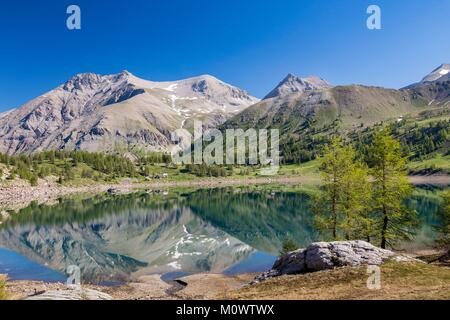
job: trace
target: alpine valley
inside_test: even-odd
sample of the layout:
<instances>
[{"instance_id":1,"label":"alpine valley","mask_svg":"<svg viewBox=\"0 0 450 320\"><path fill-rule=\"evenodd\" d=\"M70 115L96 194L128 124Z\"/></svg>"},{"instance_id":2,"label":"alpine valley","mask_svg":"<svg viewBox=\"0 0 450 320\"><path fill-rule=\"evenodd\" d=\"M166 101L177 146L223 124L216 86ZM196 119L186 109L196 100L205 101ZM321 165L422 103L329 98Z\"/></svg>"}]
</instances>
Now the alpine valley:
<instances>
[{"instance_id":1,"label":"alpine valley","mask_svg":"<svg viewBox=\"0 0 450 320\"><path fill-rule=\"evenodd\" d=\"M280 146L285 164L312 161L320 152L321 147L329 142L330 135L334 133L360 140L376 126L390 123L394 125L393 132L406 145L418 146L420 137L430 133L430 139L439 140L439 144L428 150L410 150L415 158L428 155L434 152L448 153L449 143L446 134L442 135L441 126L447 133L449 128L450 96L449 64L442 64L419 82L399 90L359 85L333 86L318 77L300 78L289 75L269 94L261 101L247 108L227 121L222 128L280 128ZM414 139L406 134L418 136Z\"/></svg>"},{"instance_id":2,"label":"alpine valley","mask_svg":"<svg viewBox=\"0 0 450 320\"><path fill-rule=\"evenodd\" d=\"M405 118L429 123L434 117L438 121L444 120L444 128L448 127L450 99L450 64L442 64L418 82L399 90L359 85L334 86L317 76L302 78L290 74L260 101L243 90L223 82L210 75L206 75L178 81L158 82L143 80L126 71L114 75L78 74L57 88L11 111L0 114L0 152L14 155L49 150L80 150L116 153L140 150L167 152L172 145L170 133L179 128L192 129L194 120L201 120L206 127L233 128L280 128L282 157L285 163L308 161L314 159L331 133L338 131L350 136L364 132L381 123L404 123ZM448 141L444 141L431 150L421 152L424 154L448 150Z\"/></svg>"}]
</instances>

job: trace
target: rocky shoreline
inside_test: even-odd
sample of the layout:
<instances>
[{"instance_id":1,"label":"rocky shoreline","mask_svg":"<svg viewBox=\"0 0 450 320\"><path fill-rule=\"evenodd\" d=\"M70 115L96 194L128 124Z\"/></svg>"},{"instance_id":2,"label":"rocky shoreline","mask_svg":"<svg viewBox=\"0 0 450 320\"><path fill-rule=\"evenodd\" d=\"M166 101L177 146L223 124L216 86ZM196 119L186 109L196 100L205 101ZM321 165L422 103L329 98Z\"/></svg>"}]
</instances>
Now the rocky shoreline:
<instances>
[{"instance_id":1,"label":"rocky shoreline","mask_svg":"<svg viewBox=\"0 0 450 320\"><path fill-rule=\"evenodd\" d=\"M296 184L315 185L320 184L320 177L316 176L279 176L275 177L233 178L206 178L182 181L161 181L139 182L128 179L118 183L109 184L103 183L96 183L88 185L81 185L75 186L58 184L55 179L51 179L39 180L38 186L31 186L28 182L21 180L5 183L0 182L0 216L6 214L5 210L17 210L27 206L34 201L40 203L49 203L59 198L77 194L88 194L93 195L103 193L111 189L118 193L127 193L147 189L164 189L178 187L190 187L205 188L248 185L288 184ZM450 176L410 176L410 182L416 185L421 185L425 184L446 186L450 185Z\"/></svg>"},{"instance_id":2,"label":"rocky shoreline","mask_svg":"<svg viewBox=\"0 0 450 320\"><path fill-rule=\"evenodd\" d=\"M51 202L59 198L71 195L80 194L90 194L94 195L106 192L111 189L118 193L126 193L146 189L163 189L177 187L193 187L204 188L234 186L247 185L282 184L295 184L299 183L310 184L316 184L320 182L319 178L312 177L294 176L288 177L263 177L243 179L221 178L213 178L182 181L168 181L146 182L140 182L125 180L119 183L111 184L98 183L96 184L75 186L65 185L61 185L52 180L40 180L38 186L31 186L27 181L14 181L14 183L0 184L0 210L10 209L15 210L25 207L31 202L46 203Z\"/></svg>"},{"instance_id":3,"label":"rocky shoreline","mask_svg":"<svg viewBox=\"0 0 450 320\"><path fill-rule=\"evenodd\" d=\"M8 281L6 284L6 290L11 300L156 300L160 300L213 299L219 295L225 295L231 291L237 290L248 284L255 275L253 274L246 274L234 276L228 276L221 274L202 273L181 278L186 286L177 286L175 282L171 283L166 282L161 279L160 275L151 275L139 277L136 281L117 286L108 286L86 285L79 287L72 287L68 286L64 283L47 283L39 281Z\"/></svg>"}]
</instances>

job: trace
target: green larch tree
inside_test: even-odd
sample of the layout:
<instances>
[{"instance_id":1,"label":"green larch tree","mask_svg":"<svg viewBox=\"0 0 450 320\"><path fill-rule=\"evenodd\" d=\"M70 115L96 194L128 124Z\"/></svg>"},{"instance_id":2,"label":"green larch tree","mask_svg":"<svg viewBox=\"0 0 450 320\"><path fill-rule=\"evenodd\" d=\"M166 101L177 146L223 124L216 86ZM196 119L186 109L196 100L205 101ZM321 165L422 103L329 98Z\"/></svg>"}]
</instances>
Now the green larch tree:
<instances>
[{"instance_id":1,"label":"green larch tree","mask_svg":"<svg viewBox=\"0 0 450 320\"><path fill-rule=\"evenodd\" d=\"M377 220L377 229L381 247L385 249L387 245L392 245L398 240L410 239L413 228L416 222L416 217L415 212L407 209L404 204L404 200L412 193L412 187L408 180L406 168L407 160L405 156L403 156L400 143L394 139L387 128L378 131L374 136L371 148L369 148L369 161L371 168L370 172L373 179L373 192L374 214Z\"/></svg>"},{"instance_id":2,"label":"green larch tree","mask_svg":"<svg viewBox=\"0 0 450 320\"><path fill-rule=\"evenodd\" d=\"M345 145L340 138L334 138L330 145L325 148L324 154L320 159L320 170L322 174L324 182L320 195L315 198L313 202L313 210L315 214L315 224L322 232L330 231L333 239L344 238L348 239L360 237L363 232L366 236L366 225L370 225L367 207L370 201L370 190L367 170L363 164L357 160L356 153L353 147L349 145Z\"/></svg>"}]
</instances>

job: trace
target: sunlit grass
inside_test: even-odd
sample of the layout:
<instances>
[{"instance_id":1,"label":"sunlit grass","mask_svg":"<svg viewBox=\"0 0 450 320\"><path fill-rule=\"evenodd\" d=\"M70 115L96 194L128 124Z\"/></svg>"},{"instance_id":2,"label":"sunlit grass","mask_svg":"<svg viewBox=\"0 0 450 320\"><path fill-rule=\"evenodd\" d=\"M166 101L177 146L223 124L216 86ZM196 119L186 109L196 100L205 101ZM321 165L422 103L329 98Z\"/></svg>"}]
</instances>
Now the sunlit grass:
<instances>
[{"instance_id":1,"label":"sunlit grass","mask_svg":"<svg viewBox=\"0 0 450 320\"><path fill-rule=\"evenodd\" d=\"M7 300L8 298L8 296L6 292L6 277L4 275L0 275L0 300Z\"/></svg>"},{"instance_id":2,"label":"sunlit grass","mask_svg":"<svg viewBox=\"0 0 450 320\"><path fill-rule=\"evenodd\" d=\"M444 156L440 154L437 154L436 156L431 159L426 159L428 160L410 162L408 165L408 168L413 171L420 171L428 169L433 170L439 170L445 172L450 172L450 155Z\"/></svg>"},{"instance_id":3,"label":"sunlit grass","mask_svg":"<svg viewBox=\"0 0 450 320\"><path fill-rule=\"evenodd\" d=\"M375 300L384 299L441 299L446 300L450 299L450 268L443 266L433 265L422 263L407 263L389 262L381 266L381 290L368 290L367 285L367 267L361 267L353 268L349 267L294 276L284 276L270 279L257 285L246 287L218 298L235 299L296 299L300 300L321 299Z\"/></svg>"}]
</instances>

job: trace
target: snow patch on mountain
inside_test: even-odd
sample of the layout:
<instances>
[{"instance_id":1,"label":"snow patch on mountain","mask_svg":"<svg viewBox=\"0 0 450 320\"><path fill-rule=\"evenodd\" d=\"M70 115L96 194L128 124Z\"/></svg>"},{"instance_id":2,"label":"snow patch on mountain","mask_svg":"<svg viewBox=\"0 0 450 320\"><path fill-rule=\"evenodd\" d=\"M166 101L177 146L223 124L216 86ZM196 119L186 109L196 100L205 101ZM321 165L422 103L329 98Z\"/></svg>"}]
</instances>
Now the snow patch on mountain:
<instances>
[{"instance_id":1,"label":"snow patch on mountain","mask_svg":"<svg viewBox=\"0 0 450 320\"><path fill-rule=\"evenodd\" d=\"M438 81L447 80L449 79L448 75L450 71L450 64L443 64L434 70L429 74L422 79L421 83Z\"/></svg>"}]
</instances>

